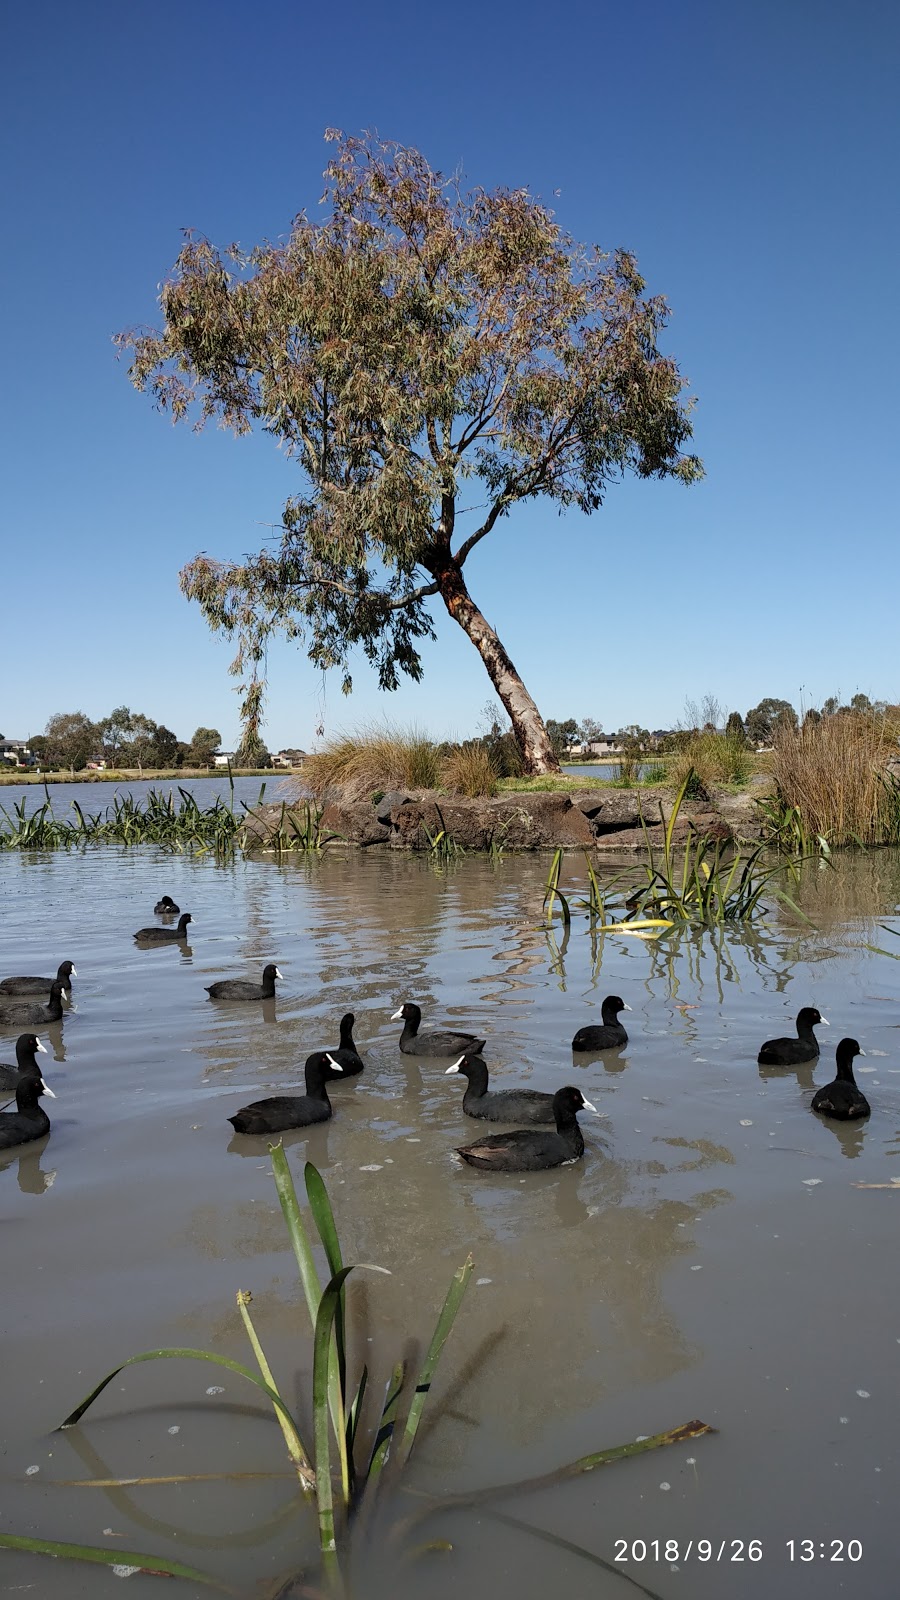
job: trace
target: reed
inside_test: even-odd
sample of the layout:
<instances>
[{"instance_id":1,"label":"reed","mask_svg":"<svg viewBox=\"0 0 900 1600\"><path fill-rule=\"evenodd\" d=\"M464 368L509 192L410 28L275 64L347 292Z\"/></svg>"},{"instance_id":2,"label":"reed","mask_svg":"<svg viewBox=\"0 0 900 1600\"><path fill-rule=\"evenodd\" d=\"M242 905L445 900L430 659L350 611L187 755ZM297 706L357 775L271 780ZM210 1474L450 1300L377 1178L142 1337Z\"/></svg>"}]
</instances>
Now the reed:
<instances>
[{"instance_id":1,"label":"reed","mask_svg":"<svg viewBox=\"0 0 900 1600\"><path fill-rule=\"evenodd\" d=\"M804 721L798 730L779 729L774 741L772 772L778 807L768 812L770 841L782 848L801 835L811 848L823 841L831 848L852 844L875 845L900 842L900 782L887 765L898 753L896 730L886 718L849 712Z\"/></svg>"},{"instance_id":2,"label":"reed","mask_svg":"<svg viewBox=\"0 0 900 1600\"><path fill-rule=\"evenodd\" d=\"M317 852L338 836L322 828L322 808L306 803L301 821L300 809L283 804L280 815L272 826L247 825L254 808L242 802L236 810L232 779L230 804L218 797L212 805L202 809L189 791L179 788L178 797L152 789L142 801L128 795L116 795L103 812L86 813L77 800L71 803L74 821L56 818L49 798L29 817L21 800L10 811L0 804L0 850L34 850L68 849L97 844L118 844L128 847L150 844L171 852L227 854L236 850L272 849L280 853L288 851ZM266 790L262 783L256 805L261 806Z\"/></svg>"},{"instance_id":3,"label":"reed","mask_svg":"<svg viewBox=\"0 0 900 1600\"><path fill-rule=\"evenodd\" d=\"M680 787L687 776L692 775L687 794L690 799L696 794L723 785L745 785L752 771L753 762L752 753L745 739L740 735L708 729L693 732L668 759L668 775L673 784Z\"/></svg>"},{"instance_id":4,"label":"reed","mask_svg":"<svg viewBox=\"0 0 900 1600\"><path fill-rule=\"evenodd\" d=\"M766 865L764 844L747 853L731 844L709 838L690 828L686 838L676 844L675 833L682 806L690 791L692 775L690 769L684 777L668 817L660 801L661 844L653 840L642 814L646 856L636 869L645 879L635 887L632 874L621 874L604 888L588 855L588 895L575 901L558 888L564 851L555 851L548 876L543 903L546 924L550 925L558 905L565 927L570 925L572 904L586 911L592 932L615 931L652 939L661 937L661 931L681 923L704 925L750 920L766 911L767 899L783 902L804 922L808 920L777 879L784 874L784 862Z\"/></svg>"}]
</instances>

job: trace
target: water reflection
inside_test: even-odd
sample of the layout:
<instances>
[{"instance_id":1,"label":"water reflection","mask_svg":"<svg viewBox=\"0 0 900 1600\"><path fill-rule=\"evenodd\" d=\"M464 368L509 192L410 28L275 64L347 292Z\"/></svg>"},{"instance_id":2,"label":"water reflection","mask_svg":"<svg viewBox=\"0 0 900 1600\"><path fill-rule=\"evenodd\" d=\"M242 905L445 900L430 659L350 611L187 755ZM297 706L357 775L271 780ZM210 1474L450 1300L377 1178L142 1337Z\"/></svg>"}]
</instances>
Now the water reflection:
<instances>
[{"instance_id":1,"label":"water reflection","mask_svg":"<svg viewBox=\"0 0 900 1600\"><path fill-rule=\"evenodd\" d=\"M818 1057L807 1062L795 1064L794 1066L770 1066L757 1064L759 1077L762 1081L783 1082L791 1081L804 1091L813 1091L815 1087L814 1075L818 1064Z\"/></svg>"},{"instance_id":2,"label":"water reflection","mask_svg":"<svg viewBox=\"0 0 900 1600\"><path fill-rule=\"evenodd\" d=\"M49 1133L40 1140L33 1141L24 1146L16 1147L10 1151L0 1152L0 1171L5 1171L17 1164L17 1185L22 1193L34 1195L45 1193L53 1184L57 1176L56 1169L43 1169L40 1164L50 1137Z\"/></svg>"},{"instance_id":3,"label":"water reflection","mask_svg":"<svg viewBox=\"0 0 900 1600\"><path fill-rule=\"evenodd\" d=\"M845 1122L828 1118L812 1113L820 1127L827 1129L836 1139L842 1156L850 1160L859 1158L863 1152L865 1138L869 1127L868 1120L862 1121L858 1120Z\"/></svg>"}]
</instances>

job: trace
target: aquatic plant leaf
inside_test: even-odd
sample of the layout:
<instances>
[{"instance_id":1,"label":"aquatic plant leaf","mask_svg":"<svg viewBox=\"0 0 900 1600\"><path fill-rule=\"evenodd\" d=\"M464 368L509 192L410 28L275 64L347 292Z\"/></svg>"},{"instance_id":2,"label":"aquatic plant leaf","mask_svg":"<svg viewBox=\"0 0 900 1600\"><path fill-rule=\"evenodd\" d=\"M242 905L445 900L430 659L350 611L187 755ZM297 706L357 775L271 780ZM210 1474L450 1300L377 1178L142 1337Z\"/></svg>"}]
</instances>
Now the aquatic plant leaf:
<instances>
[{"instance_id":1,"label":"aquatic plant leaf","mask_svg":"<svg viewBox=\"0 0 900 1600\"><path fill-rule=\"evenodd\" d=\"M339 1307L344 1282L353 1270L352 1266L343 1268L330 1279L322 1294L315 1325L313 1372L313 1401L316 1486L320 1547L324 1572L333 1593L339 1592L342 1583L337 1548L331 1474L329 1424L331 1379L331 1361L333 1349L333 1323ZM339 1444L345 1448L346 1427L342 1415L340 1431L335 1427ZM348 1502L345 1486L345 1508Z\"/></svg>"},{"instance_id":2,"label":"aquatic plant leaf","mask_svg":"<svg viewBox=\"0 0 900 1600\"><path fill-rule=\"evenodd\" d=\"M127 1359L109 1373L103 1379L58 1426L57 1432L76 1425L95 1400L115 1377L127 1367L156 1359L186 1358L199 1360L223 1367L245 1378L263 1392L289 1424L302 1451L303 1447L295 1421L276 1390L242 1364L229 1358L205 1351L182 1347L159 1349L138 1354Z\"/></svg>"},{"instance_id":3,"label":"aquatic plant leaf","mask_svg":"<svg viewBox=\"0 0 900 1600\"><path fill-rule=\"evenodd\" d=\"M224 1594L235 1595L239 1592L212 1575L177 1562L145 1553L119 1549L111 1550L104 1548L0 1533L0 1548L22 1550L59 1559L70 1559L112 1567L131 1567L145 1575L183 1578L211 1587Z\"/></svg>"},{"instance_id":4,"label":"aquatic plant leaf","mask_svg":"<svg viewBox=\"0 0 900 1600\"><path fill-rule=\"evenodd\" d=\"M456 1318L474 1266L473 1256L469 1255L454 1275L438 1319L427 1353L417 1380L403 1436L398 1453L401 1464L409 1458L439 1358Z\"/></svg>"},{"instance_id":5,"label":"aquatic plant leaf","mask_svg":"<svg viewBox=\"0 0 900 1600\"><path fill-rule=\"evenodd\" d=\"M380 1423L373 1446L366 1478L367 1483L373 1488L378 1481L389 1459L400 1399L402 1392L405 1374L405 1364L401 1361L396 1364L386 1388Z\"/></svg>"},{"instance_id":6,"label":"aquatic plant leaf","mask_svg":"<svg viewBox=\"0 0 900 1600\"><path fill-rule=\"evenodd\" d=\"M302 1485L307 1491L313 1487L314 1477L308 1454L300 1439L297 1425L289 1426L281 1412L276 1407L276 1416L282 1430L289 1456L297 1468ZM246 1291L238 1291L236 1298L239 1310L259 1367L262 1378L275 1394L279 1394L278 1389L249 1312L250 1293Z\"/></svg>"}]
</instances>

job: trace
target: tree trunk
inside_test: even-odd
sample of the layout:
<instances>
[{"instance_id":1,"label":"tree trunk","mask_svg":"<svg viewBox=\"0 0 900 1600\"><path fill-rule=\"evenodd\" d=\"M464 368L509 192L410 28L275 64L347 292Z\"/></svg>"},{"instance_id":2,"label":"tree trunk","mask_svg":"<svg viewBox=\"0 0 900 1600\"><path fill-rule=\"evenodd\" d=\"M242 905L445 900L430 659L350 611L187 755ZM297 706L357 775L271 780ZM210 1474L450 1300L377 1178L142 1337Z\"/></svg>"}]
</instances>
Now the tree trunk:
<instances>
[{"instance_id":1,"label":"tree trunk","mask_svg":"<svg viewBox=\"0 0 900 1600\"><path fill-rule=\"evenodd\" d=\"M511 720L513 733L522 756L526 774L560 774L560 765L537 706L528 692L508 654L496 634L469 595L460 567L451 559L431 571L439 584L441 596L450 615L460 626L479 652L499 698Z\"/></svg>"}]
</instances>

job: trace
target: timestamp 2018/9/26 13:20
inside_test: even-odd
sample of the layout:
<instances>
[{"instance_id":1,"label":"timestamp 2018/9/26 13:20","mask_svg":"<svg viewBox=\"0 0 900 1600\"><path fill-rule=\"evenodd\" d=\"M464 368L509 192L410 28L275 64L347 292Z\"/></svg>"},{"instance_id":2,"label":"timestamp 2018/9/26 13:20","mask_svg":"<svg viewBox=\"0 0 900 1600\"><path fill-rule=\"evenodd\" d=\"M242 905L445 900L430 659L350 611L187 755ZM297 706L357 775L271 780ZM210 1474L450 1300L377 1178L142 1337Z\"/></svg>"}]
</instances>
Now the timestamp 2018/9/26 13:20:
<instances>
[{"instance_id":1,"label":"timestamp 2018/9/26 13:20","mask_svg":"<svg viewBox=\"0 0 900 1600\"><path fill-rule=\"evenodd\" d=\"M706 1538L684 1540L655 1538L650 1540L636 1539L615 1539L615 1563L634 1563L662 1561L680 1563L693 1559L702 1562L760 1562L764 1556L763 1540L725 1539L719 1541ZM833 1538L828 1540L790 1539L783 1543L789 1561L806 1563L814 1561L859 1563L863 1558L862 1540Z\"/></svg>"}]
</instances>

